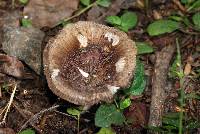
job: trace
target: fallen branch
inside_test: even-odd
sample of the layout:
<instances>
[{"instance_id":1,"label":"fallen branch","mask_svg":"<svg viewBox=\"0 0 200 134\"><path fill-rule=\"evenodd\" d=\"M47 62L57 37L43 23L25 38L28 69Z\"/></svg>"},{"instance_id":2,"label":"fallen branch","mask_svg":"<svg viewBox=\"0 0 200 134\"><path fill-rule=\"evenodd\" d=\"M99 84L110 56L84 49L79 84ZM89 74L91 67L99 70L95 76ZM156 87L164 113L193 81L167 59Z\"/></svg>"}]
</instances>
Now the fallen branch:
<instances>
[{"instance_id":1,"label":"fallen branch","mask_svg":"<svg viewBox=\"0 0 200 134\"><path fill-rule=\"evenodd\" d=\"M167 77L168 70L171 59L175 51L175 45L169 45L165 47L161 50L162 51L156 53L156 61L153 78L152 85L152 94L150 110L149 126L151 126L158 127L162 125L162 115L164 107L163 107L166 96L165 93L165 89Z\"/></svg>"},{"instance_id":2,"label":"fallen branch","mask_svg":"<svg viewBox=\"0 0 200 134\"><path fill-rule=\"evenodd\" d=\"M53 106L49 108L43 110L37 113L33 116L27 121L23 124L25 125L22 125L21 130L20 128L19 132L23 130L25 128L27 128L25 127L29 124L27 123L33 123L40 118L40 117L43 113L51 111L59 107L61 105L57 105Z\"/></svg>"}]
</instances>

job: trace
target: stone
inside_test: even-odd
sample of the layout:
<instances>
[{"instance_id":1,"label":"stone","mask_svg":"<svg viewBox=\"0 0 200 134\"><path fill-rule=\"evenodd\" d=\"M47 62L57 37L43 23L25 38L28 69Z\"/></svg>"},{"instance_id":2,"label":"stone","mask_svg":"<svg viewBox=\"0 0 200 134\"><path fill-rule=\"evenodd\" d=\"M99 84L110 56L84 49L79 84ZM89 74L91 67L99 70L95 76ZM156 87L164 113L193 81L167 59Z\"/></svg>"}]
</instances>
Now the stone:
<instances>
[{"instance_id":1,"label":"stone","mask_svg":"<svg viewBox=\"0 0 200 134\"><path fill-rule=\"evenodd\" d=\"M42 59L41 61L42 53L42 42L45 35L42 31L36 28L32 27L27 28L23 27L4 26L3 29L3 37L2 48L8 55L17 57L18 58L23 61L32 69L38 74L42 73L41 72L41 65Z\"/></svg>"}]
</instances>

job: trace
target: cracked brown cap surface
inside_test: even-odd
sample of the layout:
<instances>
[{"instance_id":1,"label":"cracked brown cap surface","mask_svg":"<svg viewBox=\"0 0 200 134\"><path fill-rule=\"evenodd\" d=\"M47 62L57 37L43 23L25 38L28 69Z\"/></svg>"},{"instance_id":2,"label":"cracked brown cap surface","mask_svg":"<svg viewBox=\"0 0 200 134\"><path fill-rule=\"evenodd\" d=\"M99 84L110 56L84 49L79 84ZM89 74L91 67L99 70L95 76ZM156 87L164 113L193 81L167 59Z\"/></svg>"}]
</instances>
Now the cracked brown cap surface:
<instances>
[{"instance_id":1,"label":"cracked brown cap surface","mask_svg":"<svg viewBox=\"0 0 200 134\"><path fill-rule=\"evenodd\" d=\"M133 76L135 67L136 59L136 49L135 42L128 38L127 34L116 29L92 22L87 22L81 21L76 23L67 25L58 35L54 40L49 41L44 51L43 60L44 58L44 64L45 74L50 88L55 94L64 99L75 104L82 105L92 105L101 101L105 101L108 102L112 101L114 94L120 89L124 89L130 86Z\"/></svg>"}]
</instances>

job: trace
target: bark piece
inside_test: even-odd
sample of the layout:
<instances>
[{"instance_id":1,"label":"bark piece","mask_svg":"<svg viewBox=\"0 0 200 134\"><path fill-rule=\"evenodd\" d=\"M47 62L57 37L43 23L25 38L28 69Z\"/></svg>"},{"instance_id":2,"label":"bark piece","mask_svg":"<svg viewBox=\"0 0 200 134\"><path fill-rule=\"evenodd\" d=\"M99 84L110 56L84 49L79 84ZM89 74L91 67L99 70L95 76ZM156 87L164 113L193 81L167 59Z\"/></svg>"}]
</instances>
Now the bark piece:
<instances>
[{"instance_id":1,"label":"bark piece","mask_svg":"<svg viewBox=\"0 0 200 134\"><path fill-rule=\"evenodd\" d=\"M165 47L161 50L162 51L156 53L156 61L155 66L152 83L152 94L150 111L149 126L153 126L157 127L162 125L162 115L164 108L163 109L165 98L165 89L169 64L175 50L175 45L169 45Z\"/></svg>"},{"instance_id":2,"label":"bark piece","mask_svg":"<svg viewBox=\"0 0 200 134\"><path fill-rule=\"evenodd\" d=\"M22 78L24 75L25 74L24 67L21 61L20 62L17 58L8 56L3 54L0 54L0 71L1 73L5 73L5 74L13 76L18 78Z\"/></svg>"}]
</instances>

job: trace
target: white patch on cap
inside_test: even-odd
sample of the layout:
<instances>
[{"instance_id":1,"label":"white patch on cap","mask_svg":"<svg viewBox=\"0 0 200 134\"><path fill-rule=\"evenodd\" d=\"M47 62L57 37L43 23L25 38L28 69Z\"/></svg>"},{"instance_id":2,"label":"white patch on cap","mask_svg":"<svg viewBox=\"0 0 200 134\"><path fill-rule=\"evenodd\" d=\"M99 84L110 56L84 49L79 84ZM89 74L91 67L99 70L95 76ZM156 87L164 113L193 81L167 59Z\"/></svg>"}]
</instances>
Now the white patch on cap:
<instances>
[{"instance_id":1,"label":"white patch on cap","mask_svg":"<svg viewBox=\"0 0 200 134\"><path fill-rule=\"evenodd\" d=\"M87 37L83 36L82 34L78 34L77 38L80 43L80 47L82 48L83 47L87 47L88 43Z\"/></svg>"},{"instance_id":2,"label":"white patch on cap","mask_svg":"<svg viewBox=\"0 0 200 134\"><path fill-rule=\"evenodd\" d=\"M118 72L118 73L123 71L124 68L126 63L125 58L125 57L121 58L115 63L116 68L116 72Z\"/></svg>"},{"instance_id":3,"label":"white patch on cap","mask_svg":"<svg viewBox=\"0 0 200 134\"><path fill-rule=\"evenodd\" d=\"M24 17L24 19L28 19L29 18L26 14Z\"/></svg>"},{"instance_id":4,"label":"white patch on cap","mask_svg":"<svg viewBox=\"0 0 200 134\"><path fill-rule=\"evenodd\" d=\"M105 37L107 37L109 42L113 41L112 42L112 46L114 46L118 44L119 42L119 37L116 35L115 35L112 33L107 32L105 35Z\"/></svg>"},{"instance_id":5,"label":"white patch on cap","mask_svg":"<svg viewBox=\"0 0 200 134\"><path fill-rule=\"evenodd\" d=\"M89 74L85 72L81 69L78 67L77 67L79 71L84 77L88 77L89 75Z\"/></svg>"},{"instance_id":6,"label":"white patch on cap","mask_svg":"<svg viewBox=\"0 0 200 134\"><path fill-rule=\"evenodd\" d=\"M120 87L113 86L109 85L107 85L107 87L111 92L113 95L115 94Z\"/></svg>"},{"instance_id":7,"label":"white patch on cap","mask_svg":"<svg viewBox=\"0 0 200 134\"><path fill-rule=\"evenodd\" d=\"M55 79L56 75L57 77L60 71L59 69L53 69L53 71L51 77L53 79Z\"/></svg>"}]
</instances>

